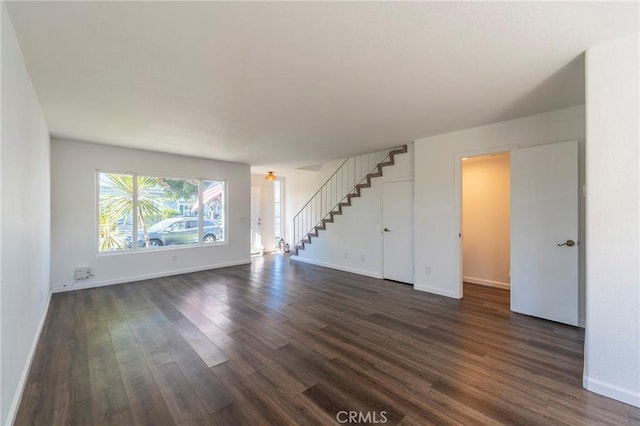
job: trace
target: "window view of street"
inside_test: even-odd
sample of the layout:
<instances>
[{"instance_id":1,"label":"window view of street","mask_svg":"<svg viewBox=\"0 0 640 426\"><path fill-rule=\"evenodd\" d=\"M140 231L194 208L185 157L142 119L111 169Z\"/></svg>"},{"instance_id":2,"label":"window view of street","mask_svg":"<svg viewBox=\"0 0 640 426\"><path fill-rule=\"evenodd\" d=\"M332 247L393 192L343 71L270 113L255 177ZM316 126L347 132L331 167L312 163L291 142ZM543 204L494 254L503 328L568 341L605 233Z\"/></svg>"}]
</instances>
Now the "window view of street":
<instances>
[{"instance_id":1,"label":"window view of street","mask_svg":"<svg viewBox=\"0 0 640 426\"><path fill-rule=\"evenodd\" d=\"M224 241L224 182L210 180L180 179L99 172L99 252L114 252L139 249L143 250L155 247L203 243L207 244ZM136 235L134 239L134 228Z\"/></svg>"}]
</instances>

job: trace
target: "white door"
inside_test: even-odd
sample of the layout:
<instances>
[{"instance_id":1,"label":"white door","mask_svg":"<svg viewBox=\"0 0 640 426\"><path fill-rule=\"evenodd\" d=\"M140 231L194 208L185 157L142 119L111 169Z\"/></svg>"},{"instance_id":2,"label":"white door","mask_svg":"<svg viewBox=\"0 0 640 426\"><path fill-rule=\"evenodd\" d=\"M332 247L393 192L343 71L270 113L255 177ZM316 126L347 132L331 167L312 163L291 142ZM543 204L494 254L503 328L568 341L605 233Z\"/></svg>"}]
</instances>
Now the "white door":
<instances>
[{"instance_id":1,"label":"white door","mask_svg":"<svg viewBox=\"0 0 640 426\"><path fill-rule=\"evenodd\" d=\"M409 181L383 183L383 278L408 283L414 284L414 234L413 230L414 224L414 181Z\"/></svg>"},{"instance_id":2,"label":"white door","mask_svg":"<svg viewBox=\"0 0 640 426\"><path fill-rule=\"evenodd\" d=\"M511 311L578 326L578 177L577 140L549 145L515 150L511 151Z\"/></svg>"},{"instance_id":3,"label":"white door","mask_svg":"<svg viewBox=\"0 0 640 426\"><path fill-rule=\"evenodd\" d=\"M252 187L251 190L251 253L259 253L262 249L261 220L261 187Z\"/></svg>"}]
</instances>

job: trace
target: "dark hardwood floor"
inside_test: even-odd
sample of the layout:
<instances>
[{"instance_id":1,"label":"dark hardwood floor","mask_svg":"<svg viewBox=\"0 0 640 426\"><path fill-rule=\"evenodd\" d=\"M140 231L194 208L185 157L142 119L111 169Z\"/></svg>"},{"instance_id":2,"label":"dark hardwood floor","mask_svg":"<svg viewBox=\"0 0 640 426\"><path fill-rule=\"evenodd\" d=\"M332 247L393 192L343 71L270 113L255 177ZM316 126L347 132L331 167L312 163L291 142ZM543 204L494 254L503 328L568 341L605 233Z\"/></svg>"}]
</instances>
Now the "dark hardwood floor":
<instances>
[{"instance_id":1,"label":"dark hardwood floor","mask_svg":"<svg viewBox=\"0 0 640 426\"><path fill-rule=\"evenodd\" d=\"M415 291L409 286L294 262L279 254L254 258L253 264L54 295L15 424L52 425L72 424L157 425L186 424L194 425L329 424L350 420L409 425L442 424L479 424L574 425L593 424L640 425L640 410L582 389L583 330L509 312L507 291L467 285L464 300L455 300Z\"/></svg>"}]
</instances>

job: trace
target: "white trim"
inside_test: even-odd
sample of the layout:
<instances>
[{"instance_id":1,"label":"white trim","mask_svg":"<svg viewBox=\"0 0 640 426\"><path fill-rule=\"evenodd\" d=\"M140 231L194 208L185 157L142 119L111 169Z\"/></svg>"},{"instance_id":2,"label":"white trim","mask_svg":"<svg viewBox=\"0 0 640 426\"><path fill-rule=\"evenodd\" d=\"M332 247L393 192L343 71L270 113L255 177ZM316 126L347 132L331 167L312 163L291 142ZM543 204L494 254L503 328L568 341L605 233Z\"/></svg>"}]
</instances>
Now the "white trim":
<instances>
[{"instance_id":1,"label":"white trim","mask_svg":"<svg viewBox=\"0 0 640 426\"><path fill-rule=\"evenodd\" d=\"M603 382L602 381L584 376L583 379L583 387L588 390L595 393L632 405L636 407L640 407L640 392L621 388L617 386Z\"/></svg>"},{"instance_id":2,"label":"white trim","mask_svg":"<svg viewBox=\"0 0 640 426\"><path fill-rule=\"evenodd\" d=\"M17 389L7 415L6 426L9 426L14 424L18 409L23 396L26 383L34 357L41 333L45 323L50 305L52 293L50 291L49 293L44 311L37 328L31 347L27 356L27 362L24 367L18 383Z\"/></svg>"},{"instance_id":3,"label":"white trim","mask_svg":"<svg viewBox=\"0 0 640 426\"><path fill-rule=\"evenodd\" d=\"M291 255L290 258L292 260L324 267L343 271L366 276L379 279L384 279L380 273L372 273L372 272L349 267L341 266L319 261L303 258L299 256Z\"/></svg>"},{"instance_id":4,"label":"white trim","mask_svg":"<svg viewBox=\"0 0 640 426\"><path fill-rule=\"evenodd\" d=\"M100 175L105 174L130 175L132 178L132 212L138 212L138 177L144 176L162 179L187 180L194 180L198 181L198 226L199 234L198 241L194 243L184 244L185 247L175 247L174 245L155 247L153 249L164 249L187 248L197 246L224 245L228 243L229 239L229 228L227 224L228 211L227 207L228 203L228 180L221 180L212 178L196 177L180 177L161 174L134 172L115 172L102 169L96 169L96 201L95 246L96 256L113 255L129 255L141 252L146 252L151 247L140 247L133 242L133 236L138 235L139 231L138 227L139 221L136 215L132 215L132 244L131 248L117 251L100 251L100 216L101 212L100 203ZM203 198L205 181L222 183L223 187L222 191L224 218L222 229L223 235L223 241L211 243L204 243L203 239L204 235L204 207Z\"/></svg>"},{"instance_id":5,"label":"white trim","mask_svg":"<svg viewBox=\"0 0 640 426\"><path fill-rule=\"evenodd\" d=\"M463 276L463 281L466 282L485 286L492 287L509 290L511 285L508 283L489 280L478 278L473 277Z\"/></svg>"},{"instance_id":6,"label":"white trim","mask_svg":"<svg viewBox=\"0 0 640 426\"><path fill-rule=\"evenodd\" d=\"M462 158L493 154L497 153L510 152L513 150L518 149L519 145L503 145L454 153L454 214L458 228L452 236L457 241L453 244L454 268L454 276L457 288L451 297L459 298L463 298L463 263L462 244L463 240L462 235L462 218L463 214L462 209Z\"/></svg>"},{"instance_id":7,"label":"white trim","mask_svg":"<svg viewBox=\"0 0 640 426\"><path fill-rule=\"evenodd\" d=\"M196 248L224 246L229 244L228 239L223 241L218 241L210 243L206 243L200 242L196 243L174 244L160 246L144 247L139 247L135 250L131 249L125 249L117 251L112 251L98 252L95 257L125 256L134 256L140 254L147 254L153 252L187 250Z\"/></svg>"},{"instance_id":8,"label":"white trim","mask_svg":"<svg viewBox=\"0 0 640 426\"><path fill-rule=\"evenodd\" d=\"M221 268L226 267L249 264L251 263L250 257L248 260L230 262L219 264L188 268L157 273L147 274L127 277L123 277L110 280L101 281L75 285L71 285L60 287L56 287L52 289L52 293L58 293L106 286L110 285L126 283L156 278L183 274Z\"/></svg>"},{"instance_id":9,"label":"white trim","mask_svg":"<svg viewBox=\"0 0 640 426\"><path fill-rule=\"evenodd\" d=\"M461 299L462 297L454 291L441 289L442 288L432 287L425 285L418 284L414 284L414 289L420 291L426 292L438 295L443 296L449 297L457 299Z\"/></svg>"},{"instance_id":10,"label":"white trim","mask_svg":"<svg viewBox=\"0 0 640 426\"><path fill-rule=\"evenodd\" d=\"M586 319L584 318L579 318L578 323L578 327L582 328L586 328Z\"/></svg>"}]
</instances>

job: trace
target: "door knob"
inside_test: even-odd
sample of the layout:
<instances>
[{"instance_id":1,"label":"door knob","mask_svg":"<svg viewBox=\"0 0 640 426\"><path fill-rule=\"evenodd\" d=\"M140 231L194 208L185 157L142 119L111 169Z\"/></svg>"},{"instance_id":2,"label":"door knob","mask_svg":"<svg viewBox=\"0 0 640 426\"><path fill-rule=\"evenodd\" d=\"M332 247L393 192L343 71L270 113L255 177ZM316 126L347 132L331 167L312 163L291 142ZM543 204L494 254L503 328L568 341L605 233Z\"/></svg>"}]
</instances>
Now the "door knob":
<instances>
[{"instance_id":1,"label":"door knob","mask_svg":"<svg viewBox=\"0 0 640 426\"><path fill-rule=\"evenodd\" d=\"M565 246L571 247L575 245L575 242L572 240L567 240L566 242L557 244L557 246Z\"/></svg>"},{"instance_id":2,"label":"door knob","mask_svg":"<svg viewBox=\"0 0 640 426\"><path fill-rule=\"evenodd\" d=\"M383 230L385 232L390 232L390 230L389 229L385 227Z\"/></svg>"}]
</instances>

